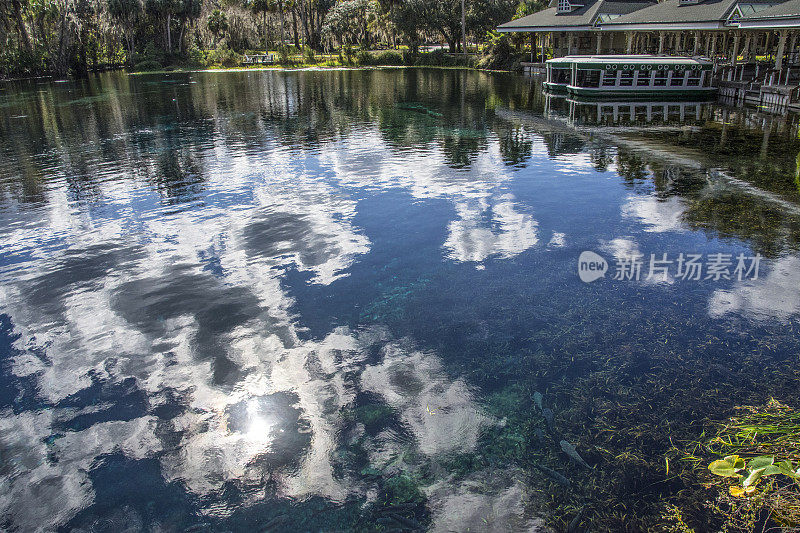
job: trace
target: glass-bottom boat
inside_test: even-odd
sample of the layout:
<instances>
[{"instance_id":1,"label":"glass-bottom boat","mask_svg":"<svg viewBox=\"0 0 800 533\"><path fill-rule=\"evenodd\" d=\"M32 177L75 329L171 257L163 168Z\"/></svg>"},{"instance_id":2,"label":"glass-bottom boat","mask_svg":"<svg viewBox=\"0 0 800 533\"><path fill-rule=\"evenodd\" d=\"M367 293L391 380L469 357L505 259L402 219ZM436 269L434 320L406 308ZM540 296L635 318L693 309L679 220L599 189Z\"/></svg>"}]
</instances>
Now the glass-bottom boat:
<instances>
[{"instance_id":1,"label":"glass-bottom boat","mask_svg":"<svg viewBox=\"0 0 800 533\"><path fill-rule=\"evenodd\" d=\"M688 98L707 98L715 96L717 90L712 83L712 62L697 58L686 58L645 55L631 56L571 56L548 60L546 64L547 77L543 87L552 94L567 94L584 97L617 98L649 98L653 97L681 99Z\"/></svg>"}]
</instances>

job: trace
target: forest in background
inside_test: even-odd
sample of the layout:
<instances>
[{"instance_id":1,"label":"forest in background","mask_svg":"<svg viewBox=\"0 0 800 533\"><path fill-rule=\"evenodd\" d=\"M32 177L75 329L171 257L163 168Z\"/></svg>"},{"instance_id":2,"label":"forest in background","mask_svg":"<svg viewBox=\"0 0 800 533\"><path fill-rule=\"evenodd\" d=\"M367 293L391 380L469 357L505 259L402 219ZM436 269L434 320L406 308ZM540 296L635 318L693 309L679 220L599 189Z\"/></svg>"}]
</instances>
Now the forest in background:
<instances>
[{"instance_id":1,"label":"forest in background","mask_svg":"<svg viewBox=\"0 0 800 533\"><path fill-rule=\"evenodd\" d=\"M10 78L43 75L84 77L92 70L126 67L142 71L177 66L237 66L245 52L272 51L283 64L298 54L312 63L316 54L337 54L342 63L365 64L379 62L412 64L407 55L416 56L421 44L445 45L447 52L461 52L461 0L0 0L0 77ZM513 18L531 13L546 6L545 0L465 0L465 25L468 43L503 54L505 62L511 54L508 39L493 33L496 26ZM395 51L382 56L366 53L375 50Z\"/></svg>"}]
</instances>

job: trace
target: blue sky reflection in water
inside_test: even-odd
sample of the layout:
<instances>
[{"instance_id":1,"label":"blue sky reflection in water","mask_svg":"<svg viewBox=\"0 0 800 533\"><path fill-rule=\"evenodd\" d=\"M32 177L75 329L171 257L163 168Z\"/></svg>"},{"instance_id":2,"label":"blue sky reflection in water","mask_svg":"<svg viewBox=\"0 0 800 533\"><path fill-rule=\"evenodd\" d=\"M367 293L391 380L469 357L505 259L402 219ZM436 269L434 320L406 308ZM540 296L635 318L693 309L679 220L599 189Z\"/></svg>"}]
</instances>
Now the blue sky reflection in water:
<instances>
[{"instance_id":1,"label":"blue sky reflection in water","mask_svg":"<svg viewBox=\"0 0 800 533\"><path fill-rule=\"evenodd\" d=\"M559 505L580 505L600 493L629 504L655 505L663 474L615 463L605 451L632 447L655 463L665 448L666 435L637 436L622 444L599 430L631 431L645 420L670 421L679 432L699 431L702 419L728 416L731 407L795 390L800 304L800 195L796 186L797 120L707 106L677 121L669 109L649 127L596 116L597 107L547 101L536 84L512 75L434 70L208 73L149 76L106 75L85 83L24 83L0 95L0 383L0 525L5 529L266 529L370 529L381 523L373 508L386 499L416 506L414 519L432 530L532 530ZM594 250L609 259L627 253L761 253L765 258L756 281L579 281L575 261L582 250ZM559 434L576 445L598 473L583 473L558 454L558 440L542 443L533 436L544 426L530 398L539 389L554 411ZM564 473L580 488L560 491L532 468L532 459ZM760 389L741 377L756 368L764 374Z\"/></svg>"}]
</instances>

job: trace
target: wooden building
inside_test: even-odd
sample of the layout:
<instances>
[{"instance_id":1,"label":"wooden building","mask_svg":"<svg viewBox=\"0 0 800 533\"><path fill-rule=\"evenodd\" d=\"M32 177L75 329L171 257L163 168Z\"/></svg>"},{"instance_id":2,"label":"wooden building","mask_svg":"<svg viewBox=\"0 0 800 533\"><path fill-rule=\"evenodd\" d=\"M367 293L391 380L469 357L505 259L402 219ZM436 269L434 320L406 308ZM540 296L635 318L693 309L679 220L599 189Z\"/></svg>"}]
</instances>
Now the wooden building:
<instances>
[{"instance_id":1,"label":"wooden building","mask_svg":"<svg viewBox=\"0 0 800 533\"><path fill-rule=\"evenodd\" d=\"M497 31L527 33L531 35L532 62L541 62L548 58L572 55L629 54L650 54L707 58L714 62L714 74L719 82L720 94L738 101L777 106L800 106L800 0L662 0L552 0L549 8L499 26Z\"/></svg>"}]
</instances>

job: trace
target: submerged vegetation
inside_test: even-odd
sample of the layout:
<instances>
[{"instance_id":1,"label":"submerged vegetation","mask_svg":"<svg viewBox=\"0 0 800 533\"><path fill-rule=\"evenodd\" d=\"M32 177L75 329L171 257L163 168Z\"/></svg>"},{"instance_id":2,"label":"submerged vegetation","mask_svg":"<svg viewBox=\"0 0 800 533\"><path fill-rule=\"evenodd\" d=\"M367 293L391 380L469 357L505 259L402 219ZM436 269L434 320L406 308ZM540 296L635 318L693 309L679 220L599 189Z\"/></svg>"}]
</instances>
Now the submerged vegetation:
<instances>
[{"instance_id":1,"label":"submerged vegetation","mask_svg":"<svg viewBox=\"0 0 800 533\"><path fill-rule=\"evenodd\" d=\"M740 414L718 424L711 438L695 442L687 451L684 459L692 468L708 491L710 500L709 509L722 521L722 530L742 532L768 530L772 528L800 528L800 412L771 398L767 405L739 407ZM707 458L724 456L707 463ZM703 471L703 465L707 465L707 472Z\"/></svg>"}]
</instances>

